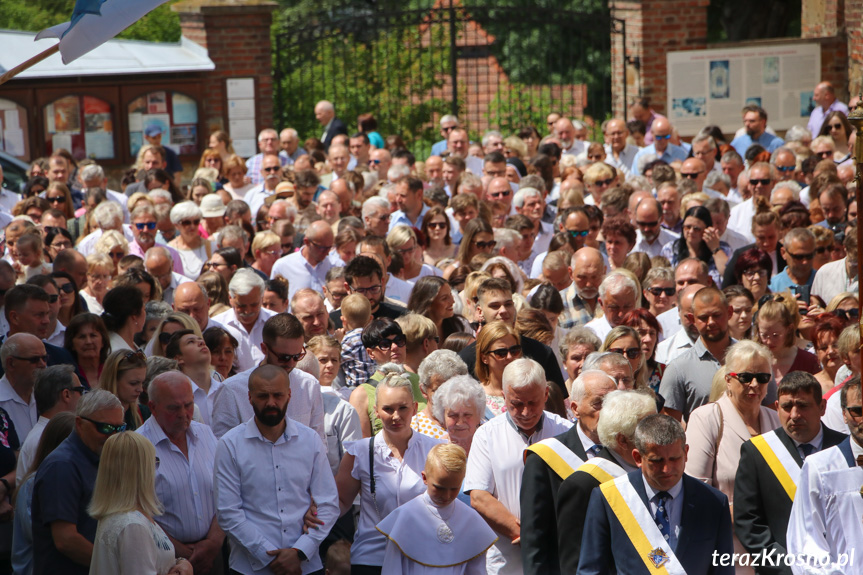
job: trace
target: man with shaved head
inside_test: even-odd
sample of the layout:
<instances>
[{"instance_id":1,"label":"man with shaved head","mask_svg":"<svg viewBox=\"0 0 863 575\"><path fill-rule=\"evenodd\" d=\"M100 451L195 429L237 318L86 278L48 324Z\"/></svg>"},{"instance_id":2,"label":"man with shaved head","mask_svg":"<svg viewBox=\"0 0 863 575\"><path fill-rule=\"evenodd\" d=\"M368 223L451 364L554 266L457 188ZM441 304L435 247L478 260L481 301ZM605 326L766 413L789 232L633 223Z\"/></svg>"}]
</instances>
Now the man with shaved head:
<instances>
[{"instance_id":1,"label":"man with shaved head","mask_svg":"<svg viewBox=\"0 0 863 575\"><path fill-rule=\"evenodd\" d=\"M687 287L696 284L704 286L712 286L714 283L709 273L709 269L704 262L696 258L689 258L679 263L675 271L675 286L677 294ZM681 327L680 315L677 310L672 308L660 314L657 318L660 324L664 338L669 338L677 332Z\"/></svg>"},{"instance_id":2,"label":"man with shaved head","mask_svg":"<svg viewBox=\"0 0 863 575\"><path fill-rule=\"evenodd\" d=\"M573 283L565 290L561 294L565 306L560 324L565 329L586 325L594 319L596 313L599 293L599 286L605 276L606 266L601 253L597 249L589 247L583 247L573 255L571 267Z\"/></svg>"},{"instance_id":3,"label":"man with shaved head","mask_svg":"<svg viewBox=\"0 0 863 575\"><path fill-rule=\"evenodd\" d=\"M155 519L171 539L178 557L184 557L191 562L195 573L223 573L221 548L225 535L218 523L214 504L213 477L217 439L208 425L193 421L194 401L192 386L188 378L180 372L170 371L156 376L148 387L149 405L152 415L137 431L154 444L159 464L156 469L156 494L165 507L165 512Z\"/></svg>"},{"instance_id":4,"label":"man with shaved head","mask_svg":"<svg viewBox=\"0 0 863 575\"><path fill-rule=\"evenodd\" d=\"M704 182L707 176L707 170L705 162L697 158L688 158L682 164L680 173L681 178L692 179L696 184L698 191L702 191ZM712 192L716 194L718 198L718 192Z\"/></svg>"},{"instance_id":5,"label":"man with shaved head","mask_svg":"<svg viewBox=\"0 0 863 575\"><path fill-rule=\"evenodd\" d=\"M497 202L506 206L509 214L512 210L512 204L514 196L510 182L504 177L493 177L489 182L486 194L486 200L490 202Z\"/></svg>"},{"instance_id":6,"label":"man with shaved head","mask_svg":"<svg viewBox=\"0 0 863 575\"><path fill-rule=\"evenodd\" d=\"M673 127L669 120L663 117L659 117L653 123L652 128L652 132L654 139L653 143L641 149L636 155L633 161L632 168L632 173L636 175L641 175L640 165L649 161L649 158L662 160L669 164L675 161L683 162L687 158L688 154L684 148L675 144L671 143L671 139Z\"/></svg>"},{"instance_id":7,"label":"man with shaved head","mask_svg":"<svg viewBox=\"0 0 863 575\"><path fill-rule=\"evenodd\" d=\"M247 574L269 572L283 574L315 573L324 571L317 549L339 517L338 491L328 461L326 448L315 431L285 416L292 393L288 373L279 366L265 364L252 371L248 379L248 399L255 416L225 434L218 445L215 458L215 499L219 524L229 536L231 572ZM322 528L303 533L303 517L313 502L317 507L317 519L322 522Z\"/></svg>"},{"instance_id":8,"label":"man with shaved head","mask_svg":"<svg viewBox=\"0 0 863 575\"><path fill-rule=\"evenodd\" d=\"M837 99L834 86L829 82L825 81L817 84L813 92L813 100L817 104L811 113L809 121L807 126L814 139L819 135L825 119L828 114L833 111L838 111L843 113L847 117L849 113L849 107Z\"/></svg>"},{"instance_id":9,"label":"man with shaved head","mask_svg":"<svg viewBox=\"0 0 863 575\"><path fill-rule=\"evenodd\" d=\"M334 138L339 134L347 136L348 132L347 127L344 122L336 117L334 105L330 101L322 100L317 103L314 110L316 119L324 130L320 138L325 148L328 150Z\"/></svg>"},{"instance_id":10,"label":"man with shaved head","mask_svg":"<svg viewBox=\"0 0 863 575\"><path fill-rule=\"evenodd\" d=\"M332 227L323 221L318 221L311 224L306 230L302 249L280 259L272 267L271 278L282 277L289 281L289 300L299 289L310 288L321 293L326 282L326 275L332 265L327 257L334 244L334 236Z\"/></svg>"},{"instance_id":11,"label":"man with shaved head","mask_svg":"<svg viewBox=\"0 0 863 575\"><path fill-rule=\"evenodd\" d=\"M643 252L652 257L658 256L665 245L678 239L678 235L662 227L662 205L651 196L640 201L634 211L635 221L637 228L637 240L632 252Z\"/></svg>"}]
</instances>

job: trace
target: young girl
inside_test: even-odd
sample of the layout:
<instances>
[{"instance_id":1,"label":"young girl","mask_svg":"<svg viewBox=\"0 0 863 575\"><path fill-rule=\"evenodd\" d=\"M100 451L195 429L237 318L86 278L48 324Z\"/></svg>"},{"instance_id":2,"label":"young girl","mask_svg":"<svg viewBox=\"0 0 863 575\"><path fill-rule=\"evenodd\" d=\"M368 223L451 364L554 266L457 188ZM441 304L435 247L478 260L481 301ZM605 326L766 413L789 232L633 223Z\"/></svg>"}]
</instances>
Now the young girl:
<instances>
[{"instance_id":1,"label":"young girl","mask_svg":"<svg viewBox=\"0 0 863 575\"><path fill-rule=\"evenodd\" d=\"M43 262L43 242L40 234L36 233L25 233L16 242L17 262L13 263L13 267L17 273L16 284L23 284L30 278L36 275L45 274L50 274L52 270L51 266Z\"/></svg>"}]
</instances>

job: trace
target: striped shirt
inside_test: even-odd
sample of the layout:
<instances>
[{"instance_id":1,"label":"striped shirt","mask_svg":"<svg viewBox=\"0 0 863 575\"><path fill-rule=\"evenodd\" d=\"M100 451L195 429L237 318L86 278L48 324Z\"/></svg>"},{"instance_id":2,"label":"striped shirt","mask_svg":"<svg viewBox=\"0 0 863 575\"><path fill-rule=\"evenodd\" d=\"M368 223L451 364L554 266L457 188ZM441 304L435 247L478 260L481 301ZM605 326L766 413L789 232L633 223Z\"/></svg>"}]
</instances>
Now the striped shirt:
<instances>
[{"instance_id":1,"label":"striped shirt","mask_svg":"<svg viewBox=\"0 0 863 575\"><path fill-rule=\"evenodd\" d=\"M186 433L189 459L170 441L154 417L150 417L137 431L154 444L159 463L156 470L156 493L166 511L155 519L166 533L179 541L186 543L197 542L206 537L215 515L215 503L213 489L213 474L217 441L211 430L205 425L192 421Z\"/></svg>"}]
</instances>

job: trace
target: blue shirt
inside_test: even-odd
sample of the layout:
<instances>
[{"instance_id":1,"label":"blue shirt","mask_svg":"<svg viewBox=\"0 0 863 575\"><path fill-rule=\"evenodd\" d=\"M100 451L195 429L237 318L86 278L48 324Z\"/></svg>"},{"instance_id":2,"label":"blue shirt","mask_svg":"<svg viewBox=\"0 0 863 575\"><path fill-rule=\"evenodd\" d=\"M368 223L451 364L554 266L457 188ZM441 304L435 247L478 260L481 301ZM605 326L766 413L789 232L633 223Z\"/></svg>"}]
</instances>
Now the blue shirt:
<instances>
[{"instance_id":1,"label":"blue shirt","mask_svg":"<svg viewBox=\"0 0 863 575\"><path fill-rule=\"evenodd\" d=\"M772 154L775 150L784 144L784 140L765 131L760 137L755 140L745 133L731 141L731 145L739 154L743 158L747 149L754 144L759 144Z\"/></svg>"},{"instance_id":2,"label":"blue shirt","mask_svg":"<svg viewBox=\"0 0 863 575\"><path fill-rule=\"evenodd\" d=\"M85 445L74 430L42 463L37 471L32 498L32 527L33 531L34 575L52 575L61 573L65 575L89 575L89 567L77 564L57 550L51 534L51 522L62 521L76 525L78 533L90 542L94 542L98 521L89 515L87 508L91 500L99 463L99 456Z\"/></svg>"},{"instance_id":3,"label":"blue shirt","mask_svg":"<svg viewBox=\"0 0 863 575\"><path fill-rule=\"evenodd\" d=\"M675 161L684 161L688 156L688 152L682 147L668 142L667 147L659 158L669 164ZM639 164L641 158L648 155L656 155L657 153L654 143L641 149L635 156L632 162L632 166L631 173L635 175L641 175Z\"/></svg>"},{"instance_id":4,"label":"blue shirt","mask_svg":"<svg viewBox=\"0 0 863 575\"><path fill-rule=\"evenodd\" d=\"M406 214L402 210L398 210L392 213L390 222L389 231L393 230L397 225L406 225L409 227L421 228L424 216L430 209L427 205L423 204L422 210L414 223L412 222Z\"/></svg>"},{"instance_id":5,"label":"blue shirt","mask_svg":"<svg viewBox=\"0 0 863 575\"><path fill-rule=\"evenodd\" d=\"M779 292L784 291L793 286L800 287L799 284L795 284L788 275L786 267L783 271L772 277L769 285L771 292ZM808 281L804 285L811 287L815 277L816 271L813 269L810 274Z\"/></svg>"},{"instance_id":6,"label":"blue shirt","mask_svg":"<svg viewBox=\"0 0 863 575\"><path fill-rule=\"evenodd\" d=\"M430 155L435 156L440 156L447 148L447 140L442 140L435 143L432 147Z\"/></svg>"}]
</instances>

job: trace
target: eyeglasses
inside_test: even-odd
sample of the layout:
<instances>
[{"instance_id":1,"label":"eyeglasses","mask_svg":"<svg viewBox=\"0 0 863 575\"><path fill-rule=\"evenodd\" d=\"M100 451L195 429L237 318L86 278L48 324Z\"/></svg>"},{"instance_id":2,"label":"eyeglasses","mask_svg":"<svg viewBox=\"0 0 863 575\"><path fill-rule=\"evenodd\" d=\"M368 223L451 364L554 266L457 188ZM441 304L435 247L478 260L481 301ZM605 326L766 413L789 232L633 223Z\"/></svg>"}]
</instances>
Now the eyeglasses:
<instances>
[{"instance_id":1,"label":"eyeglasses","mask_svg":"<svg viewBox=\"0 0 863 575\"><path fill-rule=\"evenodd\" d=\"M68 294L74 293L75 289L75 288L72 283L64 283L66 284L59 285L58 288L61 292Z\"/></svg>"},{"instance_id":2,"label":"eyeglasses","mask_svg":"<svg viewBox=\"0 0 863 575\"><path fill-rule=\"evenodd\" d=\"M492 193L489 193L489 197L496 198L504 198L509 196L511 192L510 190L506 190L504 191Z\"/></svg>"},{"instance_id":3,"label":"eyeglasses","mask_svg":"<svg viewBox=\"0 0 863 575\"><path fill-rule=\"evenodd\" d=\"M380 293L382 287L382 283L377 285L372 286L361 288L363 287L352 288L351 287L352 291L360 294L366 296L370 295L374 295Z\"/></svg>"},{"instance_id":4,"label":"eyeglasses","mask_svg":"<svg viewBox=\"0 0 863 575\"><path fill-rule=\"evenodd\" d=\"M227 267L229 265L225 263L211 262L205 262L204 267L211 268L211 269L216 268L223 266Z\"/></svg>"},{"instance_id":5,"label":"eyeglasses","mask_svg":"<svg viewBox=\"0 0 863 575\"><path fill-rule=\"evenodd\" d=\"M33 365L39 364L41 362L47 362L47 355L37 355L35 356L26 357L18 356L12 356L13 358L21 361L25 361Z\"/></svg>"},{"instance_id":6,"label":"eyeglasses","mask_svg":"<svg viewBox=\"0 0 863 575\"><path fill-rule=\"evenodd\" d=\"M755 185L760 185L758 184L765 186L769 185L772 181L772 180L768 178L763 178L765 179L750 179L750 184Z\"/></svg>"},{"instance_id":7,"label":"eyeglasses","mask_svg":"<svg viewBox=\"0 0 863 575\"><path fill-rule=\"evenodd\" d=\"M738 373L732 372L728 376L736 378L743 384L749 384L754 378L757 382L757 383L762 385L766 384L771 380L772 376L770 373L762 373L742 372Z\"/></svg>"},{"instance_id":8,"label":"eyeglasses","mask_svg":"<svg viewBox=\"0 0 863 575\"><path fill-rule=\"evenodd\" d=\"M614 178L608 178L610 179L602 180L598 180L594 182L594 185L599 186L607 186L611 184L614 180Z\"/></svg>"},{"instance_id":9,"label":"eyeglasses","mask_svg":"<svg viewBox=\"0 0 863 575\"><path fill-rule=\"evenodd\" d=\"M263 253L268 255L275 256L281 256L281 250L273 250L271 251L264 251Z\"/></svg>"},{"instance_id":10,"label":"eyeglasses","mask_svg":"<svg viewBox=\"0 0 863 575\"><path fill-rule=\"evenodd\" d=\"M779 171L784 173L792 171L796 169L796 166L776 166L776 167Z\"/></svg>"},{"instance_id":11,"label":"eyeglasses","mask_svg":"<svg viewBox=\"0 0 863 575\"><path fill-rule=\"evenodd\" d=\"M622 349L624 348L609 348L608 351L626 356L630 360L638 358L642 353L641 348L637 347Z\"/></svg>"},{"instance_id":12,"label":"eyeglasses","mask_svg":"<svg viewBox=\"0 0 863 575\"><path fill-rule=\"evenodd\" d=\"M444 222L434 222L428 224L428 228L431 229L442 229L440 230L446 229L448 223Z\"/></svg>"},{"instance_id":13,"label":"eyeglasses","mask_svg":"<svg viewBox=\"0 0 863 575\"><path fill-rule=\"evenodd\" d=\"M658 135L654 134L654 139L657 140L667 140L671 138L671 134L663 135Z\"/></svg>"},{"instance_id":14,"label":"eyeglasses","mask_svg":"<svg viewBox=\"0 0 863 575\"><path fill-rule=\"evenodd\" d=\"M66 201L66 197L64 196L57 196L55 197L46 197L49 203L65 203Z\"/></svg>"},{"instance_id":15,"label":"eyeglasses","mask_svg":"<svg viewBox=\"0 0 863 575\"><path fill-rule=\"evenodd\" d=\"M282 252L291 250L293 248L293 244L291 243L285 243L281 244L281 246Z\"/></svg>"},{"instance_id":16,"label":"eyeglasses","mask_svg":"<svg viewBox=\"0 0 863 575\"><path fill-rule=\"evenodd\" d=\"M636 224L640 227L647 228L651 228L655 227L659 225L659 221L648 222L644 222L636 221Z\"/></svg>"},{"instance_id":17,"label":"eyeglasses","mask_svg":"<svg viewBox=\"0 0 863 575\"><path fill-rule=\"evenodd\" d=\"M82 395L89 393L89 389L83 386L76 386L78 387L67 388L68 390L72 392L76 392Z\"/></svg>"},{"instance_id":18,"label":"eyeglasses","mask_svg":"<svg viewBox=\"0 0 863 575\"><path fill-rule=\"evenodd\" d=\"M192 220L183 220L180 222L182 226L186 227L191 226L197 226L199 225L201 220L199 219L196 219Z\"/></svg>"},{"instance_id":19,"label":"eyeglasses","mask_svg":"<svg viewBox=\"0 0 863 575\"><path fill-rule=\"evenodd\" d=\"M659 297L662 293L669 297L673 296L675 293L675 287L668 287L664 288L658 287L651 287L646 290L654 296Z\"/></svg>"},{"instance_id":20,"label":"eyeglasses","mask_svg":"<svg viewBox=\"0 0 863 575\"><path fill-rule=\"evenodd\" d=\"M697 179L703 172L700 171L698 172L685 173L681 172L681 176L685 178L692 179Z\"/></svg>"},{"instance_id":21,"label":"eyeglasses","mask_svg":"<svg viewBox=\"0 0 863 575\"><path fill-rule=\"evenodd\" d=\"M496 245L496 241L487 241L485 242L477 241L473 244L478 248L482 250L494 248Z\"/></svg>"},{"instance_id":22,"label":"eyeglasses","mask_svg":"<svg viewBox=\"0 0 863 575\"><path fill-rule=\"evenodd\" d=\"M385 351L391 349L393 344L400 348L406 346L406 337L403 335L397 335L390 339L381 339L374 347L381 351Z\"/></svg>"},{"instance_id":23,"label":"eyeglasses","mask_svg":"<svg viewBox=\"0 0 863 575\"><path fill-rule=\"evenodd\" d=\"M814 256L814 252L805 253L799 254L794 254L786 250L786 253L792 258L797 261L812 260Z\"/></svg>"},{"instance_id":24,"label":"eyeglasses","mask_svg":"<svg viewBox=\"0 0 863 575\"><path fill-rule=\"evenodd\" d=\"M298 362L302 360L306 355L306 351L304 348L303 351L299 353L295 354L280 354L276 353L271 350L269 352L277 361L279 363L287 363L291 361Z\"/></svg>"},{"instance_id":25,"label":"eyeglasses","mask_svg":"<svg viewBox=\"0 0 863 575\"><path fill-rule=\"evenodd\" d=\"M761 267L757 269L748 269L743 272L743 277L751 279L758 276L767 276L767 271Z\"/></svg>"},{"instance_id":26,"label":"eyeglasses","mask_svg":"<svg viewBox=\"0 0 863 575\"><path fill-rule=\"evenodd\" d=\"M146 229L151 231L156 229L156 222L145 222L143 223L136 223L134 224L135 226L138 230L142 230Z\"/></svg>"},{"instance_id":27,"label":"eyeglasses","mask_svg":"<svg viewBox=\"0 0 863 575\"><path fill-rule=\"evenodd\" d=\"M833 313L843 320L846 321L850 319L856 320L859 316L859 309L850 309L846 310L842 309L836 309Z\"/></svg>"},{"instance_id":28,"label":"eyeglasses","mask_svg":"<svg viewBox=\"0 0 863 575\"><path fill-rule=\"evenodd\" d=\"M585 237L591 232L588 230L566 230L569 235L574 238Z\"/></svg>"},{"instance_id":29,"label":"eyeglasses","mask_svg":"<svg viewBox=\"0 0 863 575\"><path fill-rule=\"evenodd\" d=\"M856 418L863 417L863 406L846 406L845 410L851 415Z\"/></svg>"},{"instance_id":30,"label":"eyeglasses","mask_svg":"<svg viewBox=\"0 0 863 575\"><path fill-rule=\"evenodd\" d=\"M62 241L58 242L54 242L49 246L52 247L59 251L61 251L72 247L72 243L68 241Z\"/></svg>"},{"instance_id":31,"label":"eyeglasses","mask_svg":"<svg viewBox=\"0 0 863 575\"><path fill-rule=\"evenodd\" d=\"M329 251L332 249L332 245L328 246L323 245L316 242L312 240L307 238L308 244L316 248L317 249L324 251Z\"/></svg>"},{"instance_id":32,"label":"eyeglasses","mask_svg":"<svg viewBox=\"0 0 863 575\"><path fill-rule=\"evenodd\" d=\"M276 172L280 170L282 168L278 167L266 167L262 168L262 171L267 172Z\"/></svg>"},{"instance_id":33,"label":"eyeglasses","mask_svg":"<svg viewBox=\"0 0 863 575\"><path fill-rule=\"evenodd\" d=\"M99 422L89 418L81 416L82 419L91 423L95 426L96 430L101 434L110 436L111 435L125 431L127 427L125 423L118 425L111 424L103 422Z\"/></svg>"},{"instance_id":34,"label":"eyeglasses","mask_svg":"<svg viewBox=\"0 0 863 575\"><path fill-rule=\"evenodd\" d=\"M489 353L494 355L500 359L506 359L510 355L515 358L519 357L522 352L522 345L515 345L508 348L502 348L488 351Z\"/></svg>"},{"instance_id":35,"label":"eyeglasses","mask_svg":"<svg viewBox=\"0 0 863 575\"><path fill-rule=\"evenodd\" d=\"M684 231L697 232L703 232L706 228L700 226L694 225L684 225L683 228Z\"/></svg>"}]
</instances>

